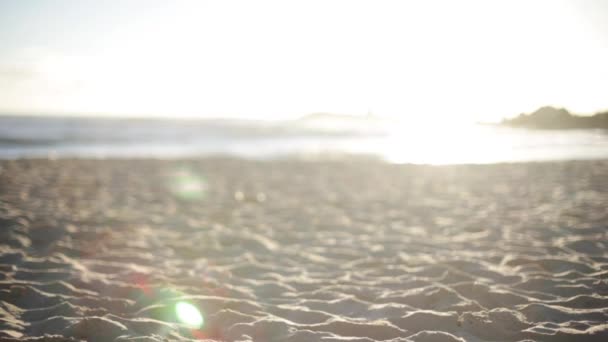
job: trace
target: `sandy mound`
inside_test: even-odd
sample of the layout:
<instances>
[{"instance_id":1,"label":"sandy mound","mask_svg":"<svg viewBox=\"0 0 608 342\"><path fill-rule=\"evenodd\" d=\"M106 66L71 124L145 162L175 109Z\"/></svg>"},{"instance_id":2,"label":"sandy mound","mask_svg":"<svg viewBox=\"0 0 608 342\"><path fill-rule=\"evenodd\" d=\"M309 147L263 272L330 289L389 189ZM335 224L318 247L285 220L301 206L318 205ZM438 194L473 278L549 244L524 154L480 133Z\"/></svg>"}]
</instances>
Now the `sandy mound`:
<instances>
[{"instance_id":1,"label":"sandy mound","mask_svg":"<svg viewBox=\"0 0 608 342\"><path fill-rule=\"evenodd\" d=\"M477 166L398 166L366 161L314 162L284 161L263 162L223 159L209 159L194 161L53 161L33 160L0 162L0 341L164 341L168 340L369 342L374 341L608 341L608 161Z\"/></svg>"}]
</instances>

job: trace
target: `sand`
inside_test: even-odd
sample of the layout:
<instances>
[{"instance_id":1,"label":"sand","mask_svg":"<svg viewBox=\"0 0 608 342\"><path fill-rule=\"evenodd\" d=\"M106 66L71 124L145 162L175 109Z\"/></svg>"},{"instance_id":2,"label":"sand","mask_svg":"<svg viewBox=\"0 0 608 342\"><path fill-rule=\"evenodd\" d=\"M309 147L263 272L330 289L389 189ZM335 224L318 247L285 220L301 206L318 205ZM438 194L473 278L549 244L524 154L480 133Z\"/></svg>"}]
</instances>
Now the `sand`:
<instances>
[{"instance_id":1,"label":"sand","mask_svg":"<svg viewBox=\"0 0 608 342\"><path fill-rule=\"evenodd\" d=\"M206 339L216 341L324 341L329 342L412 341L608 341L608 161L512 164L477 166L402 166L364 160L312 161L283 160L259 161L214 158L198 160L21 160L0 162L0 341L153 341Z\"/></svg>"}]
</instances>

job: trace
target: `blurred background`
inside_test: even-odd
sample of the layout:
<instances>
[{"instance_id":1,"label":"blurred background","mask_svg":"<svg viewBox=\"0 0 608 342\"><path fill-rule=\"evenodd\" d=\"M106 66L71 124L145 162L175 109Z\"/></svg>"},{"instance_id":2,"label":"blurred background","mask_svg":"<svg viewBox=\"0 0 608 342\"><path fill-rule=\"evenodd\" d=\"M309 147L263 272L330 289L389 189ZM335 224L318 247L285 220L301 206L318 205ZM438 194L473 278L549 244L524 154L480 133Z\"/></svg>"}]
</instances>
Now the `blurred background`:
<instances>
[{"instance_id":1,"label":"blurred background","mask_svg":"<svg viewBox=\"0 0 608 342\"><path fill-rule=\"evenodd\" d=\"M608 3L600 0L465 1L169 1L151 0L109 1L0 1L0 157L158 157L163 158L232 155L254 158L300 157L309 158L361 154L397 163L441 164L608 158L608 87Z\"/></svg>"}]
</instances>

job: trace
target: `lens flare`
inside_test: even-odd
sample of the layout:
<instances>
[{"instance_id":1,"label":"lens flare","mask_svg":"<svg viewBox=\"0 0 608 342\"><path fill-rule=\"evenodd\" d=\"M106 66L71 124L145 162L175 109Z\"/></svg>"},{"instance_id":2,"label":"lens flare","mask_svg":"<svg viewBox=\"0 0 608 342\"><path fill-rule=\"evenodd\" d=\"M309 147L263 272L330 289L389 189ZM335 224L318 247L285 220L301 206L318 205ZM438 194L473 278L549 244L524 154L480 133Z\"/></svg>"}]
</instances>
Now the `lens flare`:
<instances>
[{"instance_id":1,"label":"lens flare","mask_svg":"<svg viewBox=\"0 0 608 342\"><path fill-rule=\"evenodd\" d=\"M185 200L199 200L203 198L207 187L207 183L205 179L202 175L198 175L186 169L175 172L170 181L170 187L173 193L178 197Z\"/></svg>"},{"instance_id":2,"label":"lens flare","mask_svg":"<svg viewBox=\"0 0 608 342\"><path fill-rule=\"evenodd\" d=\"M179 321L184 324L192 328L198 329L203 325L204 321L203 317L200 311L193 305L189 303L185 302L178 302L175 307L176 314Z\"/></svg>"}]
</instances>

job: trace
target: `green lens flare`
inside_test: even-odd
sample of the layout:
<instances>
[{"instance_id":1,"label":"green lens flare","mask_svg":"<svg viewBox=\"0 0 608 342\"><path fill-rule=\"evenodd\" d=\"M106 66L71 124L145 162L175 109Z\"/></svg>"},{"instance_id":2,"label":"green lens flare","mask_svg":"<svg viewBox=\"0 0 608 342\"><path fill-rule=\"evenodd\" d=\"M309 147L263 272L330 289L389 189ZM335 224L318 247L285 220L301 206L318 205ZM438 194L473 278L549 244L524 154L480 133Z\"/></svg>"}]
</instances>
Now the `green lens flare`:
<instances>
[{"instance_id":1,"label":"green lens flare","mask_svg":"<svg viewBox=\"0 0 608 342\"><path fill-rule=\"evenodd\" d=\"M185 200L199 200L204 198L207 187L207 183L204 176L196 174L186 169L182 170L179 170L174 173L169 181L169 185L172 192L178 197Z\"/></svg>"},{"instance_id":2,"label":"green lens flare","mask_svg":"<svg viewBox=\"0 0 608 342\"><path fill-rule=\"evenodd\" d=\"M180 322L192 328L198 329L203 325L204 321L203 317L199 310L193 305L189 303L185 302L178 302L175 308L177 317Z\"/></svg>"}]
</instances>

